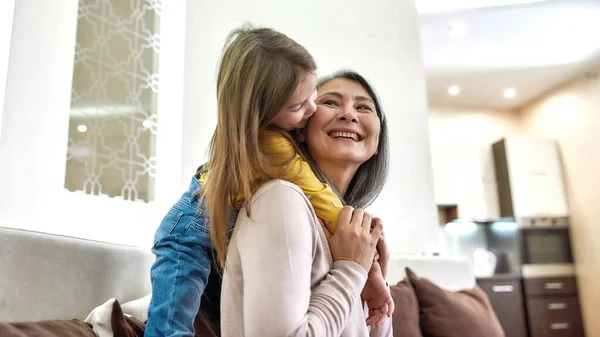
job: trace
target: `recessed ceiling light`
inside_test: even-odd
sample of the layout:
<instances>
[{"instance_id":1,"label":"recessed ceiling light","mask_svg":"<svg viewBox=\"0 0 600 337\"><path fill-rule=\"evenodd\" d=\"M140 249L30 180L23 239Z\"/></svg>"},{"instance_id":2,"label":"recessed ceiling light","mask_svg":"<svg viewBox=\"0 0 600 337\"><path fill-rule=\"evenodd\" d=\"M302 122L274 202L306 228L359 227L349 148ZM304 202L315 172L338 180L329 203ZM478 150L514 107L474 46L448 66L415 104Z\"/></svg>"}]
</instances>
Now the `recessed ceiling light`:
<instances>
[{"instance_id":1,"label":"recessed ceiling light","mask_svg":"<svg viewBox=\"0 0 600 337\"><path fill-rule=\"evenodd\" d=\"M457 86L452 86L448 89L448 93L453 96L454 96L460 93L460 88Z\"/></svg>"},{"instance_id":2,"label":"recessed ceiling light","mask_svg":"<svg viewBox=\"0 0 600 337\"><path fill-rule=\"evenodd\" d=\"M468 28L465 23L459 22L454 22L451 26L449 32L451 38L455 39L459 39L463 38L467 35L468 29Z\"/></svg>"},{"instance_id":3,"label":"recessed ceiling light","mask_svg":"<svg viewBox=\"0 0 600 337\"><path fill-rule=\"evenodd\" d=\"M81 133L85 133L87 130L87 126L82 124L83 125L78 125L77 127L77 131Z\"/></svg>"},{"instance_id":4,"label":"recessed ceiling light","mask_svg":"<svg viewBox=\"0 0 600 337\"><path fill-rule=\"evenodd\" d=\"M516 90L512 88L508 88L504 90L504 97L510 99L515 97L516 95Z\"/></svg>"}]
</instances>

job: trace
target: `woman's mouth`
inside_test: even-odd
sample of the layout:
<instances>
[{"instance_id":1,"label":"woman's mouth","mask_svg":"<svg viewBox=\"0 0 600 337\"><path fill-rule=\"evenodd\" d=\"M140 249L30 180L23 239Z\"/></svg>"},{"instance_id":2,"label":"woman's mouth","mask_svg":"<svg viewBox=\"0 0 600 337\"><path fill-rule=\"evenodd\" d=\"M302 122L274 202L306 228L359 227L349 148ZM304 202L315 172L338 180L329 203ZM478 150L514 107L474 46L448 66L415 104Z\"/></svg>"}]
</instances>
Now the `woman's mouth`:
<instances>
[{"instance_id":1,"label":"woman's mouth","mask_svg":"<svg viewBox=\"0 0 600 337\"><path fill-rule=\"evenodd\" d=\"M334 131L327 134L332 138L340 138L351 139L355 141L361 141L363 137L358 134L354 132L340 131Z\"/></svg>"}]
</instances>

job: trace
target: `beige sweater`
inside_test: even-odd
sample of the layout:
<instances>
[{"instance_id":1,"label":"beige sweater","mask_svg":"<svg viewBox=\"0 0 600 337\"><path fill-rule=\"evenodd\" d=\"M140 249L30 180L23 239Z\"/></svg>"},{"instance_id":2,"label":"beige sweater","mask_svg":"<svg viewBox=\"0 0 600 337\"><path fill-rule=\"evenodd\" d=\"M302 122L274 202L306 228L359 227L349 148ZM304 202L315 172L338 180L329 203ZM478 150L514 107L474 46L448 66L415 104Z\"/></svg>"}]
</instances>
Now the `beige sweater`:
<instances>
[{"instance_id":1,"label":"beige sweater","mask_svg":"<svg viewBox=\"0 0 600 337\"><path fill-rule=\"evenodd\" d=\"M230 242L222 288L221 313L222 337L285 336L338 336L351 337L374 336L392 336L391 319L387 319L382 328L369 330L365 322L365 314L360 296L368 275L364 268L352 261L333 261L328 244L318 220L309 201L298 187L286 181L276 180L262 186L254 196L250 205L251 217L247 217L245 209L241 210Z\"/></svg>"}]
</instances>

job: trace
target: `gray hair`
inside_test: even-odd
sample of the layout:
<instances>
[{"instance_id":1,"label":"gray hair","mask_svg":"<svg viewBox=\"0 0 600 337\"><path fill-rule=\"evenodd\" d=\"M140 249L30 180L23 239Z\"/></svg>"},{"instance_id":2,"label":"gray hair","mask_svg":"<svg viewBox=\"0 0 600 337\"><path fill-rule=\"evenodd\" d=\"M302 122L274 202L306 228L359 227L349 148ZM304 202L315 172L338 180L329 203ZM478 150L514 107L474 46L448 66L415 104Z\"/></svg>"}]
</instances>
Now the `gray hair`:
<instances>
[{"instance_id":1,"label":"gray hair","mask_svg":"<svg viewBox=\"0 0 600 337\"><path fill-rule=\"evenodd\" d=\"M368 81L361 75L354 71L350 70L342 70L319 80L317 87L318 88L334 79L347 79L355 82L359 84L366 90L373 100L375 105L376 111L380 121L380 132L378 148L378 153L374 155L360 166L356 172L350 184L346 193L342 196L335 186L314 161L307 148L306 143L301 143L300 148L303 154L316 176L323 182L327 183L336 193L340 198L343 203L356 208L364 208L370 205L379 195L386 181L389 169L389 143L387 123L380 101L375 91Z\"/></svg>"}]
</instances>

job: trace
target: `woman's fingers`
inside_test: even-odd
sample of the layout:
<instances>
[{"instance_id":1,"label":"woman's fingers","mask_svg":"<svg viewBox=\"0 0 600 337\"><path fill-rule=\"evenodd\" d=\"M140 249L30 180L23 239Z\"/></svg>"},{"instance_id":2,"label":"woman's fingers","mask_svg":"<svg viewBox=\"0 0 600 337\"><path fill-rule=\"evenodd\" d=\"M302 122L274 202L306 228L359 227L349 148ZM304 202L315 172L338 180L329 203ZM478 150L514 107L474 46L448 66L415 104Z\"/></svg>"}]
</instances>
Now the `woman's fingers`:
<instances>
[{"instance_id":1,"label":"woman's fingers","mask_svg":"<svg viewBox=\"0 0 600 337\"><path fill-rule=\"evenodd\" d=\"M381 311L382 313L376 323L376 326L379 328L385 321L388 317L387 314L388 310L389 312L387 302L383 307Z\"/></svg>"},{"instance_id":2,"label":"woman's fingers","mask_svg":"<svg viewBox=\"0 0 600 337\"><path fill-rule=\"evenodd\" d=\"M395 310L395 304L391 295L390 293L390 296L387 301L388 308L387 317L391 317Z\"/></svg>"},{"instance_id":3,"label":"woman's fingers","mask_svg":"<svg viewBox=\"0 0 600 337\"><path fill-rule=\"evenodd\" d=\"M372 221L372 217L370 213L366 212L364 212L363 215L361 226L362 227L364 232L369 233L371 229Z\"/></svg>"},{"instance_id":4,"label":"woman's fingers","mask_svg":"<svg viewBox=\"0 0 600 337\"><path fill-rule=\"evenodd\" d=\"M352 218L351 223L353 227L361 226L362 224L363 219L364 215L364 210L360 209L355 209L352 215Z\"/></svg>"},{"instance_id":5,"label":"woman's fingers","mask_svg":"<svg viewBox=\"0 0 600 337\"><path fill-rule=\"evenodd\" d=\"M379 320L381 316L385 316L386 315L382 314L380 309L371 309L373 310L369 310L369 315L366 321L366 323L368 326L373 325Z\"/></svg>"},{"instance_id":6,"label":"woman's fingers","mask_svg":"<svg viewBox=\"0 0 600 337\"><path fill-rule=\"evenodd\" d=\"M334 261L341 260L350 260L358 263L368 271L371 269L376 249L376 245L380 231L376 227L374 232L370 233L372 216L361 209L354 209L346 205L341 212L338 228L329 241L330 248Z\"/></svg>"},{"instance_id":7,"label":"woman's fingers","mask_svg":"<svg viewBox=\"0 0 600 337\"><path fill-rule=\"evenodd\" d=\"M338 225L338 228L343 227L349 227L353 215L354 209L353 207L349 206L344 206L340 214Z\"/></svg>"},{"instance_id":8,"label":"woman's fingers","mask_svg":"<svg viewBox=\"0 0 600 337\"><path fill-rule=\"evenodd\" d=\"M389 250L386 243L385 236L383 229L383 221L380 219L375 217L373 221L373 227L380 226L382 229L381 234L378 239L376 246L377 253L379 254L379 259L382 275L383 273L384 278L387 277L387 265L389 260L390 254Z\"/></svg>"},{"instance_id":9,"label":"woman's fingers","mask_svg":"<svg viewBox=\"0 0 600 337\"><path fill-rule=\"evenodd\" d=\"M383 231L383 225L381 221L375 221L373 225L372 226L373 228L371 232L372 237L377 239L377 241L380 237Z\"/></svg>"}]
</instances>

